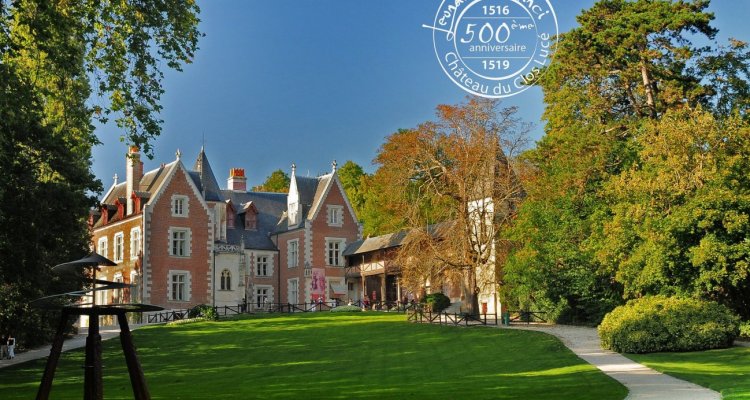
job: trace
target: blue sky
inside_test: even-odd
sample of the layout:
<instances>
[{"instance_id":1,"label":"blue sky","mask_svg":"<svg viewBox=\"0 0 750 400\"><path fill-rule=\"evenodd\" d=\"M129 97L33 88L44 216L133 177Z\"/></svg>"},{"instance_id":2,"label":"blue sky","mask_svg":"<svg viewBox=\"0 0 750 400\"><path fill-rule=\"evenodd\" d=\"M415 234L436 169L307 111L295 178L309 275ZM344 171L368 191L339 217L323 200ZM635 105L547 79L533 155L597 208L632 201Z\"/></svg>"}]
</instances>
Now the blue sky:
<instances>
[{"instance_id":1,"label":"blue sky","mask_svg":"<svg viewBox=\"0 0 750 400\"><path fill-rule=\"evenodd\" d=\"M161 136L156 140L153 160L144 159L146 171L173 160L177 149L181 150L185 164L191 167L205 138L206 152L219 182L224 188L229 169L235 167L245 168L249 185L260 184L271 171L281 168L288 173L293 162L298 165L297 173L315 175L329 171L331 161L354 160L371 173L374 169L371 162L384 138L400 128L410 128L433 117L435 105L460 103L467 94L445 76L435 57L431 31L421 28L422 24L432 24L440 0L246 0L200 0L203 38L193 64L187 65L182 73L169 71L165 74L162 118L165 122ZM93 172L108 188L115 173L124 180L126 146L119 140L121 132L114 126L97 127L97 134L103 144L94 149ZM725 43L728 36L750 41L746 26L750 11L750 0L713 0L710 9L717 15L713 25L720 29L719 43ZM538 124L532 139L538 139L544 130L539 121L543 107L540 88L531 89L503 101L505 105L517 105L524 120ZM593 4L595 0L552 0L562 33L576 26L575 16Z\"/></svg>"}]
</instances>

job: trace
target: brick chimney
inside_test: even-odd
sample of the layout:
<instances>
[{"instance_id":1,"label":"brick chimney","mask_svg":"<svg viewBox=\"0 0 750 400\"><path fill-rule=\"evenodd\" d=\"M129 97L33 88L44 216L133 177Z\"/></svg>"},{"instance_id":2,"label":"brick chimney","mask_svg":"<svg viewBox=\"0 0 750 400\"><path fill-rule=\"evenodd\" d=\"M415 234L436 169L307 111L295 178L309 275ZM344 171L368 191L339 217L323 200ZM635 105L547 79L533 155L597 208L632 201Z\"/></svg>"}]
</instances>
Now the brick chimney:
<instances>
[{"instance_id":1,"label":"brick chimney","mask_svg":"<svg viewBox=\"0 0 750 400\"><path fill-rule=\"evenodd\" d=\"M227 181L227 185L229 190L246 192L247 188L246 184L248 179L245 176L245 170L241 168L231 168L230 171L230 175Z\"/></svg>"},{"instance_id":2,"label":"brick chimney","mask_svg":"<svg viewBox=\"0 0 750 400\"><path fill-rule=\"evenodd\" d=\"M127 209L127 215L130 215L137 211L134 206L134 202L132 198L133 192L139 188L140 181L143 175L143 164L140 159L139 148L135 146L131 146L126 157L126 189Z\"/></svg>"}]
</instances>

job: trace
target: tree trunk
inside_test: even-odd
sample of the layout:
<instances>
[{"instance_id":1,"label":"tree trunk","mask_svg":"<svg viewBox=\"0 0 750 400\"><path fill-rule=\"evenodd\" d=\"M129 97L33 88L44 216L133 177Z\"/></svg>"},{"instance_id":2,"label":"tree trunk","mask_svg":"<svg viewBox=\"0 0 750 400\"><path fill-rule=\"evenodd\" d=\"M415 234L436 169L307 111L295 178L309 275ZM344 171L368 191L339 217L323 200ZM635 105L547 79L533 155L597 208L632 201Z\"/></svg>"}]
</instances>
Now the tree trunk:
<instances>
[{"instance_id":1,"label":"tree trunk","mask_svg":"<svg viewBox=\"0 0 750 400\"><path fill-rule=\"evenodd\" d=\"M465 274L464 282L461 286L464 299L463 306L467 314L475 316L480 314L478 299L478 291L476 279L476 273L472 271Z\"/></svg>"},{"instance_id":2,"label":"tree trunk","mask_svg":"<svg viewBox=\"0 0 750 400\"><path fill-rule=\"evenodd\" d=\"M651 78L649 70L648 70L646 61L642 59L641 64L641 72L644 86L647 98L647 104L651 118L657 119L657 113L655 101L654 87L654 83Z\"/></svg>"}]
</instances>

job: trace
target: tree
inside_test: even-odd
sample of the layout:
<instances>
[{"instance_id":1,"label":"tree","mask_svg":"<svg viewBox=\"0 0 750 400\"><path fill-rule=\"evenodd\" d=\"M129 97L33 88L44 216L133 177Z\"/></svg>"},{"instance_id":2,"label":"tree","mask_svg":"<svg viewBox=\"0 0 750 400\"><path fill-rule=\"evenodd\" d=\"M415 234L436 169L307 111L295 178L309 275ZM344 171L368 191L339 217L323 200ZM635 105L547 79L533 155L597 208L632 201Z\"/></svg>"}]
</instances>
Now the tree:
<instances>
[{"instance_id":1,"label":"tree","mask_svg":"<svg viewBox=\"0 0 750 400\"><path fill-rule=\"evenodd\" d=\"M522 189L514 168L513 157L519 149L528 127L515 117L516 108L499 108L499 102L481 99L471 99L465 103L455 106L442 105L438 107L436 121L423 123L414 130L400 131L388 137L376 158L378 172L389 189L390 205L410 230L398 253L398 261L405 284L414 291L420 290L428 279L433 285L442 280L448 280L460 286L465 308L471 314L478 314L478 295L485 286L496 284L495 264L500 257L502 243L498 240L500 228L510 221L522 196Z\"/></svg>"},{"instance_id":2,"label":"tree","mask_svg":"<svg viewBox=\"0 0 750 400\"><path fill-rule=\"evenodd\" d=\"M603 256L608 245L606 237L621 208L622 197L612 195L612 187L634 168L645 168L650 159L644 159L644 136L652 124L679 110L701 108L724 119L736 111L745 116L748 102L747 77L748 56L745 44L735 41L728 48L715 51L693 45L692 38L713 39L717 31L709 24L714 16L706 11L709 1L625 0L601 0L578 17L579 27L561 36L555 50L555 60L540 79L545 101L546 135L533 150L522 156L536 171L526 187L528 196L520 211L518 220L507 234L518 243L506 268L504 292L507 298L517 304L532 304L550 311L560 319L596 322L623 299L638 294L625 287L630 285L625 278L620 260ZM678 282L661 280L648 292L675 286ZM643 237L650 237L648 245L654 245L658 234L653 231ZM642 196L636 208L643 209L651 206ZM631 257L629 248L615 257Z\"/></svg>"},{"instance_id":3,"label":"tree","mask_svg":"<svg viewBox=\"0 0 750 400\"><path fill-rule=\"evenodd\" d=\"M361 220L362 211L365 201L365 184L364 182L367 176L362 167L350 160L343 164L343 166L338 169L338 175L349 200L357 215Z\"/></svg>"},{"instance_id":4,"label":"tree","mask_svg":"<svg viewBox=\"0 0 750 400\"><path fill-rule=\"evenodd\" d=\"M274 171L268 176L263 184L252 189L255 191L267 192L282 193L287 193L289 189L290 182L290 178L285 172L280 169Z\"/></svg>"},{"instance_id":5,"label":"tree","mask_svg":"<svg viewBox=\"0 0 750 400\"><path fill-rule=\"evenodd\" d=\"M699 109L668 112L662 120L645 125L641 137L640 163L633 165L605 188L613 203L612 215L594 235L592 242L597 244L595 253L600 262L612 265L628 299L649 294L677 294L697 297L721 302L746 318L750 318L750 251L745 240L750 234L750 180L745 172L750 166L750 126L737 116L721 121L709 113Z\"/></svg>"},{"instance_id":6,"label":"tree","mask_svg":"<svg viewBox=\"0 0 750 400\"><path fill-rule=\"evenodd\" d=\"M86 226L87 211L95 204L94 194L101 191L101 183L91 174L91 149L98 141L91 121L113 117L123 131L122 140L140 147L149 154L149 140L160 133L159 100L163 91L161 65L180 70L182 64L190 62L197 47L198 8L192 1L160 0L149 2L49 2L0 0L0 171L0 250L3 254L0 264L0 330L13 329L23 343L31 346L45 339L55 321L27 305L30 300L76 287L77 282L50 274L50 266L81 257L89 250L90 238Z\"/></svg>"}]
</instances>

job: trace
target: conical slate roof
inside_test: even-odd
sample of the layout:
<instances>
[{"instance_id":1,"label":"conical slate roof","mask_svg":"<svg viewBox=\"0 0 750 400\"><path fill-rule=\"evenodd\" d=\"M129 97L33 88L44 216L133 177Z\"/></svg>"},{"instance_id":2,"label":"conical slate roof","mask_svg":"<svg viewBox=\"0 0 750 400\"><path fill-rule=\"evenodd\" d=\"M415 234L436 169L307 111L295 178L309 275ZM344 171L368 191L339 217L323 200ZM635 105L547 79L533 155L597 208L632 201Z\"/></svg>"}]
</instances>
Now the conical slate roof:
<instances>
[{"instance_id":1,"label":"conical slate roof","mask_svg":"<svg viewBox=\"0 0 750 400\"><path fill-rule=\"evenodd\" d=\"M193 168L194 174L190 174L198 180L196 183L203 194L206 201L224 201L220 188L208 160L203 147L202 147L197 159Z\"/></svg>"}]
</instances>

